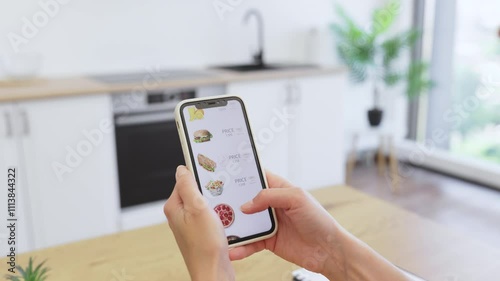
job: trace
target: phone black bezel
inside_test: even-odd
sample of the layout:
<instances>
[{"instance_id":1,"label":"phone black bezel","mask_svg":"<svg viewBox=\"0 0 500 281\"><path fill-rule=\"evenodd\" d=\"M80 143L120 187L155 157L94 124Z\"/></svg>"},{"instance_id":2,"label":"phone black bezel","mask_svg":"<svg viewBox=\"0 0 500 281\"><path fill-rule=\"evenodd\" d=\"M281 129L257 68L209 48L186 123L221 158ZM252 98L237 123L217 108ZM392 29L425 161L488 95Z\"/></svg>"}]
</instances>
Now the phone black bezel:
<instances>
[{"instance_id":1,"label":"phone black bezel","mask_svg":"<svg viewBox=\"0 0 500 281\"><path fill-rule=\"evenodd\" d=\"M180 107L180 115L185 137L185 140L188 146L189 150L189 154L194 171L193 172L198 185L199 190L203 195L203 191L201 187L201 183L198 176L198 170L196 166L196 162L194 157L189 134L186 121L184 115L184 108L191 106L195 106L198 104L209 102L222 102L220 106L215 106L211 105L210 107L218 107L227 106L227 101L233 100L237 101L240 105L242 109L246 125L247 130L250 140L253 152L256 162L260 180L264 190L267 187L262 170L260 162L252 132L250 126L247 113L245 106L243 102L240 98L233 96L228 96L215 99L211 99L188 102L184 104ZM271 229L267 231L228 242L230 246L231 245L236 243L240 243L246 241L271 234L275 231L276 227L275 217L274 217L272 209L268 207L268 212L271 219L272 224ZM249 198L250 201L253 198Z\"/></svg>"}]
</instances>

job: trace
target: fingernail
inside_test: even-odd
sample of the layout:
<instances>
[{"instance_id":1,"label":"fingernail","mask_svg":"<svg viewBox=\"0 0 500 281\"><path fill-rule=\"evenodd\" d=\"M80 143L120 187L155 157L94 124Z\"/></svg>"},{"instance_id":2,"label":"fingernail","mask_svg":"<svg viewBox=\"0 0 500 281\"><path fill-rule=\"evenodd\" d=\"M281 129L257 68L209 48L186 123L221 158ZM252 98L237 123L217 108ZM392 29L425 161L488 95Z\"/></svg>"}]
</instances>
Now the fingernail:
<instances>
[{"instance_id":1,"label":"fingernail","mask_svg":"<svg viewBox=\"0 0 500 281\"><path fill-rule=\"evenodd\" d=\"M181 176L185 175L188 171L186 167L181 165L177 167L176 174L176 179L180 177Z\"/></svg>"},{"instance_id":2,"label":"fingernail","mask_svg":"<svg viewBox=\"0 0 500 281\"><path fill-rule=\"evenodd\" d=\"M253 200L250 201L242 205L240 208L241 211L249 210L253 204Z\"/></svg>"}]
</instances>

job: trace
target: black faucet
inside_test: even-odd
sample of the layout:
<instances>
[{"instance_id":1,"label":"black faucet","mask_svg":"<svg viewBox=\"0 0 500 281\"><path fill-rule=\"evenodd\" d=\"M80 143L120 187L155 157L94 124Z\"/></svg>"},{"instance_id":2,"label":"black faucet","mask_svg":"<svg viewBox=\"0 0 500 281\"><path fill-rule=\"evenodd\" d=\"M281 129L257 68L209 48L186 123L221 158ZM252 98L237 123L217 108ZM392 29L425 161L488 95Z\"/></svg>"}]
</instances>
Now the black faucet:
<instances>
[{"instance_id":1,"label":"black faucet","mask_svg":"<svg viewBox=\"0 0 500 281\"><path fill-rule=\"evenodd\" d=\"M258 40L259 48L257 52L253 56L254 63L257 65L264 66L264 25L263 18L261 14L258 10L253 9L248 11L247 11L243 19L243 23L246 25L252 16L256 18L257 25L258 29Z\"/></svg>"}]
</instances>

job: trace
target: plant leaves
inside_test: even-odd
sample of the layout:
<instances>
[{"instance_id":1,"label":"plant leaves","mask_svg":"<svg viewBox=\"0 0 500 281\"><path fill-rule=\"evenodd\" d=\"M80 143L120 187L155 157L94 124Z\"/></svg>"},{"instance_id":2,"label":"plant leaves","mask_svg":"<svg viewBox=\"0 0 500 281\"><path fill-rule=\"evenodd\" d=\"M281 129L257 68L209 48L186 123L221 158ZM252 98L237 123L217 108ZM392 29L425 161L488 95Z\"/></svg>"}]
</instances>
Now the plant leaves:
<instances>
[{"instance_id":1,"label":"plant leaves","mask_svg":"<svg viewBox=\"0 0 500 281\"><path fill-rule=\"evenodd\" d=\"M34 258L30 257L27 267L23 268L22 266L16 266L19 276L10 275L6 275L7 280L14 281L44 281L47 277L47 273L50 269L45 266L46 261L42 262L35 267L34 266Z\"/></svg>"},{"instance_id":2,"label":"plant leaves","mask_svg":"<svg viewBox=\"0 0 500 281\"><path fill-rule=\"evenodd\" d=\"M51 269L47 268L43 268L41 272L40 271L39 280L37 281L44 281L47 277L47 272Z\"/></svg>"},{"instance_id":3,"label":"plant leaves","mask_svg":"<svg viewBox=\"0 0 500 281\"><path fill-rule=\"evenodd\" d=\"M29 259L28 267L26 269L26 273L25 271L26 275L23 277L28 280L27 276L28 277L32 275L33 265L33 259L31 256Z\"/></svg>"},{"instance_id":4,"label":"plant leaves","mask_svg":"<svg viewBox=\"0 0 500 281\"><path fill-rule=\"evenodd\" d=\"M409 65L407 72L397 72L393 70L395 62L402 54L405 50L414 46L420 36L420 32L414 29L398 33L384 40L381 39L383 33L387 32L394 23L400 12L400 2L397 0L391 1L381 8L374 10L372 17L373 25L370 31L362 28L348 16L345 10L337 4L336 8L336 12L338 16L339 22L331 24L330 28L336 39L336 48L339 59L349 68L350 76L351 80L358 83L366 81L368 78L383 82L388 86L393 86L404 80L407 82L407 96L412 97L417 96L434 85L433 82L426 77L427 71L427 65L420 61L414 62Z\"/></svg>"},{"instance_id":5,"label":"plant leaves","mask_svg":"<svg viewBox=\"0 0 500 281\"><path fill-rule=\"evenodd\" d=\"M390 66L393 61L397 58L398 58L400 53L402 44L401 40L397 35L396 37L388 39L382 43L381 48L382 46L383 56L383 65L386 67Z\"/></svg>"},{"instance_id":6,"label":"plant leaves","mask_svg":"<svg viewBox=\"0 0 500 281\"><path fill-rule=\"evenodd\" d=\"M392 62L400 56L401 52L407 48L413 47L419 36L420 32L414 29L410 29L410 30L400 33L384 41L381 45L382 50L383 54L383 65L387 67L391 65Z\"/></svg>"},{"instance_id":7,"label":"plant leaves","mask_svg":"<svg viewBox=\"0 0 500 281\"><path fill-rule=\"evenodd\" d=\"M34 271L32 272L35 274L37 274L42 267L43 267L46 262L46 260L45 260L42 262L37 266L36 267Z\"/></svg>"},{"instance_id":8,"label":"plant leaves","mask_svg":"<svg viewBox=\"0 0 500 281\"><path fill-rule=\"evenodd\" d=\"M19 278L19 277L11 275L5 275L6 280L15 281L21 281Z\"/></svg>"},{"instance_id":9,"label":"plant leaves","mask_svg":"<svg viewBox=\"0 0 500 281\"><path fill-rule=\"evenodd\" d=\"M344 48L341 46L339 46L338 49L339 56L342 61L348 66L350 73L351 80L355 82L362 82L366 80L367 76L367 68L366 64L362 63L359 62L352 54L352 49L348 47L349 48Z\"/></svg>"},{"instance_id":10,"label":"plant leaves","mask_svg":"<svg viewBox=\"0 0 500 281\"><path fill-rule=\"evenodd\" d=\"M27 275L26 274L25 270L20 266L16 266L16 268L21 276L24 278L26 278Z\"/></svg>"},{"instance_id":11,"label":"plant leaves","mask_svg":"<svg viewBox=\"0 0 500 281\"><path fill-rule=\"evenodd\" d=\"M432 88L436 85L434 82L426 77L427 72L428 68L428 64L418 61L410 64L407 75L407 93L408 97L413 98L418 96L423 93L423 92Z\"/></svg>"},{"instance_id":12,"label":"plant leaves","mask_svg":"<svg viewBox=\"0 0 500 281\"><path fill-rule=\"evenodd\" d=\"M386 72L383 77L383 79L387 86L393 86L400 82L403 77L403 75L397 73L387 72Z\"/></svg>"},{"instance_id":13,"label":"plant leaves","mask_svg":"<svg viewBox=\"0 0 500 281\"><path fill-rule=\"evenodd\" d=\"M336 35L337 43L337 53L341 61L349 68L351 79L355 82L364 82L367 78L367 70L369 66L374 64L375 52L375 38L364 30L352 20L347 15L343 9L339 6L337 6L337 13L342 22L329 25L332 31Z\"/></svg>"},{"instance_id":14,"label":"plant leaves","mask_svg":"<svg viewBox=\"0 0 500 281\"><path fill-rule=\"evenodd\" d=\"M400 12L401 6L400 1L391 1L382 7L374 10L372 17L372 33L376 36L381 34L387 32L394 23Z\"/></svg>"},{"instance_id":15,"label":"plant leaves","mask_svg":"<svg viewBox=\"0 0 500 281\"><path fill-rule=\"evenodd\" d=\"M336 5L335 7L336 11L336 14L340 17L344 24L345 25L351 27L349 28L361 29L356 27L358 26L354 23L354 22L347 14L345 10L340 5Z\"/></svg>"}]
</instances>

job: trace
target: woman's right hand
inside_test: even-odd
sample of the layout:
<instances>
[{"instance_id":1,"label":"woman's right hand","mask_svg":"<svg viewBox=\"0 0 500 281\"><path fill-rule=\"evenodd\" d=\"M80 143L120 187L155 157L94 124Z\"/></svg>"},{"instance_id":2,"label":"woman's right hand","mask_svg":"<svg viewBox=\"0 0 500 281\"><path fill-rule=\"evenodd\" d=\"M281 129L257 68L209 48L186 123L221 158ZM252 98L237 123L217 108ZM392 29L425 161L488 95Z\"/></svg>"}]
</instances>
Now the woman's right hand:
<instances>
[{"instance_id":1,"label":"woman's right hand","mask_svg":"<svg viewBox=\"0 0 500 281\"><path fill-rule=\"evenodd\" d=\"M315 272L326 273L334 262L340 269L344 267L337 262L345 260L338 255L342 255L342 250L340 246L340 239L344 231L323 207L305 191L294 186L282 178L267 172L267 178L270 188L262 191L252 200L240 207L245 214L254 214L265 210L270 207L275 208L278 222L278 230L276 235L270 238L230 250L230 260L239 260L265 249L269 250L284 259Z\"/></svg>"},{"instance_id":2,"label":"woman's right hand","mask_svg":"<svg viewBox=\"0 0 500 281\"><path fill-rule=\"evenodd\" d=\"M263 211L270 207L275 208L278 221L278 230L276 235L268 239L243 246L230 250L229 254L231 260L239 260L265 249L269 250L284 259L311 271L323 274L330 280L334 281L355 280L383 280L404 281L408 279L401 271L361 241L350 234L338 224L322 206L306 192L294 186L282 178L268 173L267 178L270 188L262 191L251 201L245 204L241 208L244 213L251 214Z\"/></svg>"}]
</instances>

